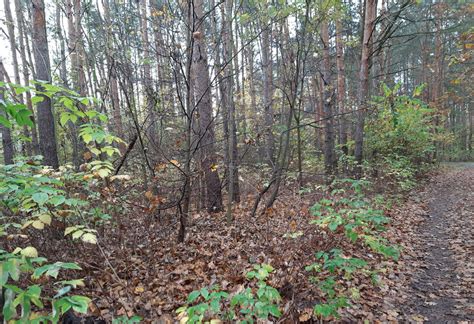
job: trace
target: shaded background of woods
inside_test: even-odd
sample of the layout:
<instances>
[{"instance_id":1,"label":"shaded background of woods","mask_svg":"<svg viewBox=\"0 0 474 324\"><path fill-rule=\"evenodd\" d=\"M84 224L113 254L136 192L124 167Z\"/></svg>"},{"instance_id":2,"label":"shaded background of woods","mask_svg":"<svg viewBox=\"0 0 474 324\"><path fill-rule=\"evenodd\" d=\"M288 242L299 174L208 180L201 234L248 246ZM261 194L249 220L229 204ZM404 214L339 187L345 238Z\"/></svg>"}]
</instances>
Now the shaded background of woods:
<instances>
[{"instance_id":1,"label":"shaded background of woods","mask_svg":"<svg viewBox=\"0 0 474 324\"><path fill-rule=\"evenodd\" d=\"M414 3L384 0L346 1L321 1L213 0L173 1L149 0L134 1L36 0L3 0L2 33L10 53L1 53L0 80L28 85L30 80L44 80L102 100L94 108L109 115L107 129L131 145L120 147L123 157L115 162L118 171L139 175L143 190L159 200L155 210L177 210L183 230L180 235L182 240L187 216L191 210L227 211L228 221L232 220L232 205L250 194L255 198L253 213L262 205L270 209L284 182L293 181L300 187L318 177L350 172L361 175L362 162L376 153L364 151L364 127L367 117L374 113L370 98L381 93L380 84L401 84L400 93L412 93L419 84L426 83L421 98L437 110L434 123L449 129L453 140L435 153L438 159L472 159L473 108L472 59L474 44L472 29L474 6L455 1ZM57 123L60 108L48 98L34 105L28 92L15 97L34 111L35 128L2 128L4 163L11 163L15 155L43 155L45 164L55 167L71 162L77 169L89 158L85 147L78 138L78 126L71 123L64 128ZM353 168L343 161L342 156L353 156Z\"/></svg>"}]
</instances>

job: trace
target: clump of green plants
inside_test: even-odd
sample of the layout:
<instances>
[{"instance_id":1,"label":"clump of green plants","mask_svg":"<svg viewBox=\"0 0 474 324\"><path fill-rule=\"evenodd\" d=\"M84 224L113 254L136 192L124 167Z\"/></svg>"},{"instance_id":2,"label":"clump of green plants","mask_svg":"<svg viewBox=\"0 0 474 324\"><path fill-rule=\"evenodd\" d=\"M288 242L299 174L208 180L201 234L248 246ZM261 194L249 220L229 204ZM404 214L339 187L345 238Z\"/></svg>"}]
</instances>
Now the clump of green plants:
<instances>
[{"instance_id":1,"label":"clump of green plants","mask_svg":"<svg viewBox=\"0 0 474 324\"><path fill-rule=\"evenodd\" d=\"M389 220L384 214L383 210L375 207L383 205L380 196L376 196L373 201L366 197L365 192L370 186L370 182L363 179L338 179L331 184L330 198L321 199L310 210L315 219L310 222L317 225L322 229L338 234L342 234L351 243L362 243L374 252L379 254L386 258L399 259L399 248L391 245L379 234L385 230ZM359 297L359 291L356 286L346 290L341 281L351 281L354 274L370 276L373 282L376 278L376 274L373 270L369 269L366 260L349 256L339 249L333 249L328 252L322 251L316 253L316 262L305 268L313 274L310 279L317 287L325 300L314 306L314 314L319 318L338 318L340 309L351 306L350 301Z\"/></svg>"},{"instance_id":2,"label":"clump of green plants","mask_svg":"<svg viewBox=\"0 0 474 324\"><path fill-rule=\"evenodd\" d=\"M194 291L189 294L186 305L179 308L176 311L185 323L201 323L206 320L211 319L220 319L232 321L238 321L242 323L254 323L256 319L267 319L271 316L278 318L282 315L278 305L281 300L281 297L277 289L267 284L267 280L270 274L274 270L269 264L255 265L253 269L246 274L246 278L250 281L256 281L256 287L252 288L248 287L234 294L229 293L220 289L218 285L214 285L209 289L205 287L199 290Z\"/></svg>"},{"instance_id":3,"label":"clump of green plants","mask_svg":"<svg viewBox=\"0 0 474 324\"><path fill-rule=\"evenodd\" d=\"M72 309L77 312L86 313L91 299L84 296L73 295L69 296L68 293L75 287L85 285L81 279L57 281L53 285L57 287L57 293L52 297L42 296L42 286L39 284L31 284L25 287L21 287L18 283L23 276L31 275L32 281L38 281L42 278L57 278L60 270L82 270L76 263L70 263L58 262L51 264L47 264L45 258L38 256L37 250L33 247L29 246L24 248L17 248L11 254L0 249L0 289L3 293L3 308L2 310L5 321L9 323L43 323L47 322L58 323L60 316Z\"/></svg>"},{"instance_id":4,"label":"clump of green plants","mask_svg":"<svg viewBox=\"0 0 474 324\"><path fill-rule=\"evenodd\" d=\"M315 254L317 261L304 269L317 275L309 278L317 286L326 302L317 303L314 307L314 311L315 315L322 318L326 318L330 317L339 318L338 310L342 308L350 306L350 299L358 296L358 291L354 288L348 292L344 290L344 288L339 282L338 278L341 277L348 281L352 278L352 274L365 268L368 263L364 260L344 255L343 251L339 249L333 249L328 252L321 251Z\"/></svg>"},{"instance_id":5,"label":"clump of green plants","mask_svg":"<svg viewBox=\"0 0 474 324\"><path fill-rule=\"evenodd\" d=\"M434 126L433 119L437 113L434 109L430 108L419 98L423 89L423 85L416 88L411 96L400 94L401 85L397 84L392 89L382 83L383 95L374 97L372 102L377 111L368 118L365 130L366 134L366 152L373 168L377 169L380 177L384 177L403 190L411 190L415 184L415 176L430 167L434 154L436 142L441 143L447 139L445 132L441 127Z\"/></svg>"},{"instance_id":6,"label":"clump of green plants","mask_svg":"<svg viewBox=\"0 0 474 324\"><path fill-rule=\"evenodd\" d=\"M92 202L84 198L100 182L110 176L113 169L111 158L120 153L117 147L122 141L105 130L102 124L107 121L107 117L92 108L97 102L94 98L82 97L73 91L42 82L33 82L41 85L41 91L35 88L0 82L0 87L8 88L11 93L5 92L0 103L0 124L8 128L33 126L31 112L26 105L15 102L12 98L26 92L31 92L33 105L44 100L44 96L55 99L56 107L60 114L60 125L78 123L79 137L88 149L84 154L85 162L78 173L71 165L60 166L57 170L42 165L42 156L28 157L17 156L14 164L0 165L0 205L2 212L0 219L0 236L27 238L32 230L42 230L57 220L68 225L63 233L83 242L97 244L96 230L90 227L91 222L99 217L101 221L107 221L110 217L97 206L92 207ZM43 296L41 284L26 285L18 283L31 274L31 280L41 282L47 278L56 278L61 269L81 270L76 263L57 262L48 265L45 258L39 257L35 247L29 246L25 248L16 247L10 251L0 250L0 287L3 303L3 316L8 323L31 323L58 322L61 315L71 309L86 314L90 300L83 296L68 296L70 290L84 283L80 280L55 281L57 292L53 297ZM19 141L29 141L30 139L22 137ZM86 110L81 108L88 106Z\"/></svg>"},{"instance_id":7,"label":"clump of green plants","mask_svg":"<svg viewBox=\"0 0 474 324\"><path fill-rule=\"evenodd\" d=\"M364 180L347 179L344 179L333 182L332 199L322 199L310 208L312 215L317 217L311 223L316 224L323 229L327 228L332 232L343 232L350 241L356 242L358 239L376 252L382 254L386 257L398 258L398 251L396 247L392 247L385 245L386 242L381 237L372 235L385 230L385 225L390 221L384 214L383 210L374 208L372 202L365 198L363 188L367 186L368 182ZM352 191L350 197L342 195L349 189ZM341 184L346 185L341 187Z\"/></svg>"}]
</instances>

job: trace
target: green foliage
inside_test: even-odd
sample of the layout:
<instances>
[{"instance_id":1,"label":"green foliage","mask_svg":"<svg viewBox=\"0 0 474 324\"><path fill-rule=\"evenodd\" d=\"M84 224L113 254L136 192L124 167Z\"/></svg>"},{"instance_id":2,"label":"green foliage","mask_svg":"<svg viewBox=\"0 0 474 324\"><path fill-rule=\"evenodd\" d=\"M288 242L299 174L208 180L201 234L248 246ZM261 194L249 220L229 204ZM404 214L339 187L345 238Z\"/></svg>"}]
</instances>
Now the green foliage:
<instances>
[{"instance_id":1,"label":"green foliage","mask_svg":"<svg viewBox=\"0 0 474 324\"><path fill-rule=\"evenodd\" d=\"M400 83L391 89L382 83L383 96L374 97L374 105L377 109L377 113L368 118L365 130L366 134L366 151L373 166L382 172L384 176L395 180L395 184L403 190L408 190L414 187L415 183L414 178L417 172L424 169L431 160L435 149L435 142L442 142L447 140L443 130L434 126L433 118L437 115L435 110L429 107L418 98L422 92L423 86L417 87L414 91L413 96L399 95Z\"/></svg>"},{"instance_id":2,"label":"green foliage","mask_svg":"<svg viewBox=\"0 0 474 324\"><path fill-rule=\"evenodd\" d=\"M107 117L89 107L97 103L96 99L83 97L72 91L43 82L34 82L38 88L8 84L9 89L16 95L29 91L32 95L33 104L43 101L45 97L54 98L56 109L60 111L60 122L63 126L67 123L79 123L79 135L89 150L84 157L90 162L83 165L83 172L75 172L70 165L61 166L57 171L41 165L41 156L26 159L19 157L12 165L0 165L0 204L5 212L0 218L0 237L5 235L28 237L24 234L11 234L12 230L27 232L33 229L41 230L46 226L52 225L53 220L57 219L61 222L79 222L83 224L66 227L65 234L88 243L97 244L96 230L89 228L87 217L94 219L98 217L103 221L109 220L106 215L98 206L91 207L92 199L86 200L80 199L71 189L87 193L93 198L97 193L91 189L99 180L109 176L114 168L109 159L120 152L114 145L123 141L109 133L102 127L102 123L107 122ZM23 275L31 274L31 279L57 278L60 270L68 269L81 270L76 263L57 262L52 264L44 264L47 259L38 257L37 249L31 246L24 248L16 248L11 254L0 249L0 288L5 288L5 303L2 314L9 323L31 323L58 322L61 315L71 309L86 314L90 299L83 296L68 296L71 289L83 284L82 280L63 280L53 283L58 289L53 297L42 297L42 287L36 283L23 288L17 284ZM9 101L14 95L10 92L0 104L1 114L0 123L6 127L23 126L32 126L31 113L25 106ZM131 317L122 323L133 323L138 321L138 317ZM51 305L51 313L46 315L43 309ZM0 86L7 86L2 82Z\"/></svg>"},{"instance_id":3,"label":"green foliage","mask_svg":"<svg viewBox=\"0 0 474 324\"><path fill-rule=\"evenodd\" d=\"M37 157L31 160L20 160L14 164L10 165L0 165L0 196L2 199L0 204L14 215L21 217L21 224L8 222L9 217L3 216L0 218L3 222L0 225L0 235L6 235L7 229L12 228L24 230L30 228L41 230L46 226L51 225L54 218L64 219L60 216L65 214L78 216L82 213L88 213L79 211L78 207L88 206L89 202L68 196L64 179L63 174L70 172L66 167L56 171L46 168L40 165L41 159ZM80 235L73 233L73 238L81 237L84 242L95 243L96 241L95 231L87 228L83 225L79 225L82 232ZM73 231L68 231L65 235L69 234Z\"/></svg>"},{"instance_id":4,"label":"green foliage","mask_svg":"<svg viewBox=\"0 0 474 324\"><path fill-rule=\"evenodd\" d=\"M24 248L17 248L12 254L0 249L0 289L5 289L3 310L3 316L8 323L40 323L49 322L58 323L60 316L72 308L75 312L86 313L90 302L89 298L82 296L66 296L70 291L78 286L83 284L83 280L71 280L59 281L54 284L58 287L56 295L52 297L47 297L41 296L42 290L41 286L36 284L32 284L23 289L17 284L23 275L31 274L31 279L36 280L49 277L57 278L58 274L61 269L69 269L78 270L82 269L76 263L69 263L57 262L53 264L44 264L47 260L42 257L38 257L38 253L34 247L28 247ZM45 309L45 304L51 305L51 312L46 315L41 311Z\"/></svg>"},{"instance_id":5,"label":"green foliage","mask_svg":"<svg viewBox=\"0 0 474 324\"><path fill-rule=\"evenodd\" d=\"M375 208L374 206L385 206L383 197L376 196L373 202L365 197L365 190L371 185L367 180L345 179L335 180L331 185L330 199L322 199L309 210L316 217L311 223L335 233L342 233L352 243L360 242L375 252L386 258L398 259L399 251L397 247L389 245L385 239L379 235L384 229L389 220L384 214L383 210ZM376 280L375 272L368 268L368 264L365 260L345 255L342 250L335 248L328 252L320 251L316 253L316 262L304 268L316 275L310 278L320 291L325 301L316 304L313 310L315 315L321 318L339 318L339 309L350 306L350 300L359 298L359 290L357 286L347 289L340 282L352 281L354 274L370 275L372 279Z\"/></svg>"},{"instance_id":6,"label":"green foliage","mask_svg":"<svg viewBox=\"0 0 474 324\"><path fill-rule=\"evenodd\" d=\"M240 319L240 323L254 323L254 319L267 319L272 316L277 318L281 316L281 312L278 306L278 302L282 300L278 291L274 288L268 285L266 281L273 269L269 264L262 264L260 265L255 265L253 269L246 274L246 278L250 280L257 279L257 286L253 289L248 287L232 295L225 291L221 291L216 284L209 289L205 288L191 292L188 296L187 305L183 306L176 310L182 317L186 323L201 323L207 318L220 318L233 321ZM224 310L224 305L228 305L227 309Z\"/></svg>"},{"instance_id":7,"label":"green foliage","mask_svg":"<svg viewBox=\"0 0 474 324\"><path fill-rule=\"evenodd\" d=\"M349 240L353 242L357 241L360 237L364 237L384 230L386 225L389 221L382 210L373 208L373 204L364 197L363 188L367 186L368 182L364 180L344 179L333 182L332 186L335 187L332 191L333 199L322 199L317 203L311 207L310 212L317 218L310 222L318 225L322 228L327 228L333 232L341 230ZM382 239L378 239L378 244L368 244L369 241L364 238L362 242L367 244L371 248L385 256L396 257L392 250L396 250L396 248L390 248L384 245ZM348 186L353 193L349 198L343 197L338 197L339 194L344 193L348 190L337 186L342 184Z\"/></svg>"},{"instance_id":8,"label":"green foliage","mask_svg":"<svg viewBox=\"0 0 474 324\"><path fill-rule=\"evenodd\" d=\"M383 84L384 96L374 98L374 103L377 108L378 113L371 119L367 122L366 132L367 138L366 142L369 150L377 155L386 156L393 154L406 157L413 163L417 163L427 160L434 149L433 140L433 136L434 130L432 122L433 115L435 111L426 106L419 98L402 95L397 95L401 84L396 85L392 90ZM415 95L421 93L422 86L415 90Z\"/></svg>"},{"instance_id":9,"label":"green foliage","mask_svg":"<svg viewBox=\"0 0 474 324\"><path fill-rule=\"evenodd\" d=\"M0 101L0 111L4 113L0 113L0 124L6 127L11 128L13 125L9 119L11 118L20 126L33 126L33 123L31 119L32 113L25 104L18 103L10 101L8 97L7 97ZM18 94L21 87L9 84L17 94ZM7 86L7 83L3 82L0 82L0 88Z\"/></svg>"}]
</instances>

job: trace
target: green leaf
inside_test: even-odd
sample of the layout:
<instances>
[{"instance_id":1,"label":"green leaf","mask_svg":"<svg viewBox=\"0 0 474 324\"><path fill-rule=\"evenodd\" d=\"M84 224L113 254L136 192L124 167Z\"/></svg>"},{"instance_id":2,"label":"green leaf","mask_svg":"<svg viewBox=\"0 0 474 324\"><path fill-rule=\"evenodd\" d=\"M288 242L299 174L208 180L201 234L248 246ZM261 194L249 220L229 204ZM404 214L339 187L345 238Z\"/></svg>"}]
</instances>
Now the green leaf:
<instances>
[{"instance_id":1,"label":"green leaf","mask_svg":"<svg viewBox=\"0 0 474 324\"><path fill-rule=\"evenodd\" d=\"M34 125L31 119L32 112L29 110L25 108L18 111L15 117L16 120L20 127L21 126L28 126L33 127Z\"/></svg>"},{"instance_id":2,"label":"green leaf","mask_svg":"<svg viewBox=\"0 0 474 324\"><path fill-rule=\"evenodd\" d=\"M13 127L12 126L8 119L4 116L0 114L0 124L1 124L6 127L9 128Z\"/></svg>"},{"instance_id":3,"label":"green leaf","mask_svg":"<svg viewBox=\"0 0 474 324\"><path fill-rule=\"evenodd\" d=\"M42 96L38 96L36 95L31 97L32 104L34 104L34 105L43 101L44 99L44 97Z\"/></svg>"},{"instance_id":4,"label":"green leaf","mask_svg":"<svg viewBox=\"0 0 474 324\"><path fill-rule=\"evenodd\" d=\"M200 291L194 291L190 293L187 300L188 303L193 303L200 295Z\"/></svg>"},{"instance_id":5,"label":"green leaf","mask_svg":"<svg viewBox=\"0 0 474 324\"><path fill-rule=\"evenodd\" d=\"M64 203L66 199L65 196L61 195L56 195L58 196L54 196L49 199L49 203L55 206L56 206L60 205Z\"/></svg>"},{"instance_id":6,"label":"green leaf","mask_svg":"<svg viewBox=\"0 0 474 324\"><path fill-rule=\"evenodd\" d=\"M48 199L48 194L41 192L39 192L32 195L33 202L34 201L39 205L43 205Z\"/></svg>"},{"instance_id":7,"label":"green leaf","mask_svg":"<svg viewBox=\"0 0 474 324\"><path fill-rule=\"evenodd\" d=\"M76 311L80 313L87 313L88 306L91 301L91 299L87 297L83 296L74 296L70 297L70 299L73 303L73 304L72 308Z\"/></svg>"},{"instance_id":8,"label":"green leaf","mask_svg":"<svg viewBox=\"0 0 474 324\"><path fill-rule=\"evenodd\" d=\"M204 289L203 287L200 291L201 296L202 295L205 300L208 300L209 294L209 293L208 289L204 287Z\"/></svg>"},{"instance_id":9,"label":"green leaf","mask_svg":"<svg viewBox=\"0 0 474 324\"><path fill-rule=\"evenodd\" d=\"M72 286L66 286L58 290L56 295L52 298L58 298L68 293L72 288Z\"/></svg>"},{"instance_id":10,"label":"green leaf","mask_svg":"<svg viewBox=\"0 0 474 324\"><path fill-rule=\"evenodd\" d=\"M60 118L60 124L63 126L65 126L68 121L70 120L70 116L72 115L68 114L70 113L65 112L61 113Z\"/></svg>"}]
</instances>

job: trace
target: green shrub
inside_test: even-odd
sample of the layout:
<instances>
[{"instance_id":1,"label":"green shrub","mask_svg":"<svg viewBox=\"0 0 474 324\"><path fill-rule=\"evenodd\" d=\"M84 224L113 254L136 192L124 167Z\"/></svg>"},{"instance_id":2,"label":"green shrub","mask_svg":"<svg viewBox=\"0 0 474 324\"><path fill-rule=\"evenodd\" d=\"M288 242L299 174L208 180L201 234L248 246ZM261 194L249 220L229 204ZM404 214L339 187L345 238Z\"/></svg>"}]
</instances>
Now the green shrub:
<instances>
[{"instance_id":1,"label":"green shrub","mask_svg":"<svg viewBox=\"0 0 474 324\"><path fill-rule=\"evenodd\" d=\"M259 265L255 265L253 270L249 271L246 275L247 280L257 280L257 287L253 289L248 287L240 291L233 295L225 291L221 291L217 285L208 288L204 288L191 292L188 297L186 305L175 310L182 318L185 323L201 323L208 318L215 319L220 319L232 321L238 321L241 323L254 323L255 319L267 319L271 316L278 318L282 315L277 303L281 302L281 297L277 289L267 284L267 280L273 269L269 264L263 264Z\"/></svg>"}]
</instances>

